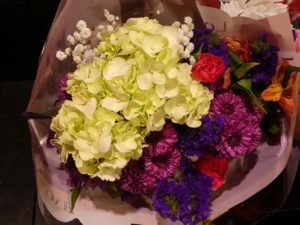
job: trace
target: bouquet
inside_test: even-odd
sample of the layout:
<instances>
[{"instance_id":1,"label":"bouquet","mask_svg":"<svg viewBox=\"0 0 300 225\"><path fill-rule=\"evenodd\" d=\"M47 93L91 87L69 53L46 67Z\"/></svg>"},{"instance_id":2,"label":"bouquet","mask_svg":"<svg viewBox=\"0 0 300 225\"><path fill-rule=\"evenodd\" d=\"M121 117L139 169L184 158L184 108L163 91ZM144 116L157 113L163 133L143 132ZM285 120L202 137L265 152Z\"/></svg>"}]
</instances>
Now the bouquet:
<instances>
[{"instance_id":1,"label":"bouquet","mask_svg":"<svg viewBox=\"0 0 300 225\"><path fill-rule=\"evenodd\" d=\"M299 69L281 57L280 47L287 43L278 44L273 33L252 22L251 27L260 27L249 35L235 32L220 32L216 23L202 10L213 10L197 5L207 27L198 27L190 16L164 24L154 18L164 14L159 8L149 16L131 17L122 22L120 16L112 13L106 8L103 13L106 22L90 24L82 19L65 33L67 46L49 50L50 54L58 69L51 72L60 76L49 76L35 82L40 86L40 82L56 84L57 95L43 94L56 103L45 109L51 113L33 113L38 121L51 115L47 123L39 122L31 126L43 150L35 160L37 170L45 165L54 173L61 174L51 179L51 183L65 182L70 200L65 209L69 214L61 221L69 221L70 215L79 210L81 200L82 224L95 224L96 219L88 218L90 204L96 205L116 203L106 215L117 217L119 208L142 209L141 215L148 217L148 222L130 221L144 224L168 224L166 219L183 224L197 224L214 218L228 210L218 202L218 195L226 196L226 187L236 187L247 191L229 203L229 208L249 197L272 181L276 174L263 178L257 188L243 188L253 177L258 176L257 171L245 178L246 174L237 178L241 184L235 185L233 179L247 163L247 157L252 156L252 164L258 164L253 158L260 154L259 146L274 145L286 140L287 144L282 147L290 150L290 138L282 139L284 133L292 135L297 105L295 97L297 73ZM285 159L276 159L283 169L290 151L286 150ZM114 224L125 224L125 221L115 219ZM48 189L40 196L49 197ZM37 135L48 129L43 138ZM42 96L42 92L32 93L36 96ZM45 178L41 176L38 182L43 183ZM34 109L38 104L32 104L29 108ZM153 217L154 210L159 219ZM53 216L57 213L52 209ZM40 102L35 98L34 103Z\"/></svg>"}]
</instances>

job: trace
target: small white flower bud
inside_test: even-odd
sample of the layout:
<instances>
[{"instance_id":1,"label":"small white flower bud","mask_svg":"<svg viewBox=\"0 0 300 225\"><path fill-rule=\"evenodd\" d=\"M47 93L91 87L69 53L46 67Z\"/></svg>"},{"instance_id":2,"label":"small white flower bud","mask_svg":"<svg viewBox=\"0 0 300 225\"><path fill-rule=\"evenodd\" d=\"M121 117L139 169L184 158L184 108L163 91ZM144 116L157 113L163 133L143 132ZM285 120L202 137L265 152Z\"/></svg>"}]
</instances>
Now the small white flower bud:
<instances>
[{"instance_id":1,"label":"small white flower bud","mask_svg":"<svg viewBox=\"0 0 300 225\"><path fill-rule=\"evenodd\" d=\"M102 41L102 36L100 32L98 32L96 36L96 38L100 41Z\"/></svg>"},{"instance_id":2,"label":"small white flower bud","mask_svg":"<svg viewBox=\"0 0 300 225\"><path fill-rule=\"evenodd\" d=\"M68 35L67 38L67 40L70 45L74 45L76 41L74 37L72 35Z\"/></svg>"},{"instance_id":3,"label":"small white flower bud","mask_svg":"<svg viewBox=\"0 0 300 225\"><path fill-rule=\"evenodd\" d=\"M105 28L105 26L103 25L99 25L97 28L100 30L104 30Z\"/></svg>"},{"instance_id":4,"label":"small white flower bud","mask_svg":"<svg viewBox=\"0 0 300 225\"><path fill-rule=\"evenodd\" d=\"M82 39L86 39L85 40L90 38L92 34L91 30L89 28L85 28L81 30L80 34Z\"/></svg>"},{"instance_id":5,"label":"small white flower bud","mask_svg":"<svg viewBox=\"0 0 300 225\"><path fill-rule=\"evenodd\" d=\"M192 18L188 16L189 17L185 17L184 20L184 22L187 24L191 24L193 22Z\"/></svg>"},{"instance_id":6,"label":"small white flower bud","mask_svg":"<svg viewBox=\"0 0 300 225\"><path fill-rule=\"evenodd\" d=\"M194 34L193 31L189 31L187 35L187 37L192 38Z\"/></svg>"},{"instance_id":7,"label":"small white flower bud","mask_svg":"<svg viewBox=\"0 0 300 225\"><path fill-rule=\"evenodd\" d=\"M109 22L113 22L115 20L115 16L111 14L107 16L107 21Z\"/></svg>"},{"instance_id":8,"label":"small white flower bud","mask_svg":"<svg viewBox=\"0 0 300 225\"><path fill-rule=\"evenodd\" d=\"M64 51L67 56L70 56L72 52L72 49L68 47L69 48L64 49L66 50Z\"/></svg>"},{"instance_id":9,"label":"small white flower bud","mask_svg":"<svg viewBox=\"0 0 300 225\"><path fill-rule=\"evenodd\" d=\"M179 28L180 26L180 22L179 21L175 21L172 25L174 27L175 27Z\"/></svg>"},{"instance_id":10,"label":"small white flower bud","mask_svg":"<svg viewBox=\"0 0 300 225\"><path fill-rule=\"evenodd\" d=\"M67 58L67 54L64 52L60 50L56 52L56 58L61 61L65 60Z\"/></svg>"},{"instance_id":11,"label":"small white flower bud","mask_svg":"<svg viewBox=\"0 0 300 225\"><path fill-rule=\"evenodd\" d=\"M187 46L186 49L188 49L191 53L194 49L194 44L190 42Z\"/></svg>"},{"instance_id":12,"label":"small white flower bud","mask_svg":"<svg viewBox=\"0 0 300 225\"><path fill-rule=\"evenodd\" d=\"M76 25L77 29L80 30L81 30L87 27L87 25L85 21L83 20L79 20Z\"/></svg>"},{"instance_id":13,"label":"small white flower bud","mask_svg":"<svg viewBox=\"0 0 300 225\"><path fill-rule=\"evenodd\" d=\"M76 41L81 41L81 36L79 32L77 31L76 30L73 34L74 37Z\"/></svg>"},{"instance_id":14,"label":"small white flower bud","mask_svg":"<svg viewBox=\"0 0 300 225\"><path fill-rule=\"evenodd\" d=\"M104 16L106 17L110 15L110 12L106 9L104 9Z\"/></svg>"},{"instance_id":15,"label":"small white flower bud","mask_svg":"<svg viewBox=\"0 0 300 225\"><path fill-rule=\"evenodd\" d=\"M75 54L82 53L84 50L84 46L81 44L77 44L79 45L76 45L73 51Z\"/></svg>"},{"instance_id":16,"label":"small white flower bud","mask_svg":"<svg viewBox=\"0 0 300 225\"><path fill-rule=\"evenodd\" d=\"M113 32L114 31L114 27L110 25L107 25L106 28L108 32Z\"/></svg>"},{"instance_id":17,"label":"small white flower bud","mask_svg":"<svg viewBox=\"0 0 300 225\"><path fill-rule=\"evenodd\" d=\"M76 64L80 64L82 61L80 56L76 55L77 56L73 56L73 60Z\"/></svg>"},{"instance_id":18,"label":"small white flower bud","mask_svg":"<svg viewBox=\"0 0 300 225\"><path fill-rule=\"evenodd\" d=\"M185 24L184 23L181 27L184 33L188 33L189 31L189 27Z\"/></svg>"}]
</instances>

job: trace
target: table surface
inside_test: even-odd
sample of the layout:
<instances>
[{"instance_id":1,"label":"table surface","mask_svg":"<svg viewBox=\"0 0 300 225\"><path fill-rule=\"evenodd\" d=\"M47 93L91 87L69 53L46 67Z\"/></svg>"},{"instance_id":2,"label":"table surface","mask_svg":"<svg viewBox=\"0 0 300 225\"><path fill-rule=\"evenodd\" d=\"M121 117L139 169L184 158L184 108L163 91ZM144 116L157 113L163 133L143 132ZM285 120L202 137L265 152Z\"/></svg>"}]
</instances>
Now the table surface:
<instances>
[{"instance_id":1,"label":"table surface","mask_svg":"<svg viewBox=\"0 0 300 225\"><path fill-rule=\"evenodd\" d=\"M32 159L31 152L30 135L26 119L22 115L28 102L33 82L29 81L23 82L0 82L0 101L1 105L0 116L0 122L1 126L0 133L1 140L0 145L0 163L1 167L0 172L0 225L47 225L41 214L36 203L36 192ZM270 216L262 220L258 225L266 225L278 222L294 221L300 219L300 170L298 170L294 186L288 199L284 206Z\"/></svg>"}]
</instances>

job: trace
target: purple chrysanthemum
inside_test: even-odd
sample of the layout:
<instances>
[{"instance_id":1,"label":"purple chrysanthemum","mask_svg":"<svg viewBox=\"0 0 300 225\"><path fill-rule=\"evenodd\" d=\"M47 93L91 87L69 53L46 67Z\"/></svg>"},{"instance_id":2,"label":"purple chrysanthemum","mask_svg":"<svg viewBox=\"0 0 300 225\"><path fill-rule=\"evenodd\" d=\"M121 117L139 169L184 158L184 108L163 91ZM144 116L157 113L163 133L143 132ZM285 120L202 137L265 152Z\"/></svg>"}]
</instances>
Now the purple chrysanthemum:
<instances>
[{"instance_id":1,"label":"purple chrysanthemum","mask_svg":"<svg viewBox=\"0 0 300 225\"><path fill-rule=\"evenodd\" d=\"M226 122L227 121L234 121L246 115L247 110L244 103L242 98L241 97L234 94L234 93L230 91L225 93L219 94L216 95L211 104L210 110L210 114L213 118L219 115L223 115Z\"/></svg>"},{"instance_id":2,"label":"purple chrysanthemum","mask_svg":"<svg viewBox=\"0 0 300 225\"><path fill-rule=\"evenodd\" d=\"M62 104L65 100L69 100L71 99L71 95L67 93L66 89L67 87L67 83L69 78L69 74L65 74L67 75L64 75L62 79L60 81L57 95L58 95L59 100Z\"/></svg>"},{"instance_id":3,"label":"purple chrysanthemum","mask_svg":"<svg viewBox=\"0 0 300 225\"><path fill-rule=\"evenodd\" d=\"M202 117L202 126L199 128L192 128L185 126L177 126L178 136L178 145L182 152L185 157L196 156L201 156L204 151L209 149L211 146L217 142L219 133L222 131L224 124L224 120L222 114L213 119L208 116Z\"/></svg>"},{"instance_id":4,"label":"purple chrysanthemum","mask_svg":"<svg viewBox=\"0 0 300 225\"><path fill-rule=\"evenodd\" d=\"M158 131L152 132L151 132L149 136L145 139L146 144L148 144L150 149L156 152L157 153L163 153L166 151L165 148L168 148L173 145L177 142L177 134L176 130L172 124L173 123L167 122L164 126L162 130L163 131L156 132Z\"/></svg>"},{"instance_id":5,"label":"purple chrysanthemum","mask_svg":"<svg viewBox=\"0 0 300 225\"><path fill-rule=\"evenodd\" d=\"M247 114L246 118L251 117L251 120L256 121L259 127L259 124L263 118L265 114L255 105L251 102L250 97L245 94L243 95L242 96L243 100L247 110ZM256 100L262 105L262 101L260 99Z\"/></svg>"},{"instance_id":6,"label":"purple chrysanthemum","mask_svg":"<svg viewBox=\"0 0 300 225\"><path fill-rule=\"evenodd\" d=\"M248 114L248 116L246 120L247 125L250 129L251 131L251 135L250 133L251 138L250 145L247 151L247 153L253 152L261 142L262 136L262 131L259 125L261 120L258 120L258 118L256 115L252 114Z\"/></svg>"},{"instance_id":7,"label":"purple chrysanthemum","mask_svg":"<svg viewBox=\"0 0 300 225\"><path fill-rule=\"evenodd\" d=\"M144 194L155 187L156 185L156 179L145 171L143 169L140 162L141 161L131 160L127 165L122 171L121 175L120 184L121 188L128 192L136 195L137 194Z\"/></svg>"},{"instance_id":8,"label":"purple chrysanthemum","mask_svg":"<svg viewBox=\"0 0 300 225\"><path fill-rule=\"evenodd\" d=\"M166 123L162 131L158 132L153 132L146 138L146 142L149 146L144 149L143 162L144 160L144 169L151 175L158 179L162 179L171 176L179 165L180 161L181 155L179 150L175 148L175 144L177 141L177 133L175 127L170 123Z\"/></svg>"},{"instance_id":9,"label":"purple chrysanthemum","mask_svg":"<svg viewBox=\"0 0 300 225\"><path fill-rule=\"evenodd\" d=\"M173 221L180 220L186 225L196 225L199 221L204 219L209 216L210 212L210 199L212 191L211 187L212 183L212 178L201 173L195 172L197 173L191 173L183 177L178 183L174 181L163 180L159 182L156 190L152 197L154 208L157 211L164 217L169 218Z\"/></svg>"},{"instance_id":10,"label":"purple chrysanthemum","mask_svg":"<svg viewBox=\"0 0 300 225\"><path fill-rule=\"evenodd\" d=\"M253 129L250 129L253 127L248 126L248 123L239 121L227 121L225 124L219 143L215 146L217 151L222 155L227 158L232 158L246 154L249 150L251 146Z\"/></svg>"},{"instance_id":11,"label":"purple chrysanthemum","mask_svg":"<svg viewBox=\"0 0 300 225\"><path fill-rule=\"evenodd\" d=\"M144 150L145 153L143 157L145 170L152 176L158 178L156 179L161 179L169 177L169 176L173 175L180 163L180 161L181 155L179 150L174 147L176 146L170 146L169 148L163 147L165 148L153 148L148 150L150 151Z\"/></svg>"}]
</instances>

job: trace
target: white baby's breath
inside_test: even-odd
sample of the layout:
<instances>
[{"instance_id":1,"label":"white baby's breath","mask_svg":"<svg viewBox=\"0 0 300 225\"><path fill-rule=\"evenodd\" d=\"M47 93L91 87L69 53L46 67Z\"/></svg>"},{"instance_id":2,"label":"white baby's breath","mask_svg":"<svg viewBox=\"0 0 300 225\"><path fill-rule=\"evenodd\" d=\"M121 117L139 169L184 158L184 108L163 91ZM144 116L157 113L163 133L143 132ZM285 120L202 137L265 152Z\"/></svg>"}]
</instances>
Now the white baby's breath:
<instances>
[{"instance_id":1,"label":"white baby's breath","mask_svg":"<svg viewBox=\"0 0 300 225\"><path fill-rule=\"evenodd\" d=\"M67 58L67 54L64 52L60 50L56 52L56 58L61 61L65 60Z\"/></svg>"},{"instance_id":2,"label":"white baby's breath","mask_svg":"<svg viewBox=\"0 0 300 225\"><path fill-rule=\"evenodd\" d=\"M85 21L83 20L79 20L76 25L76 27L79 31L87 27L87 25Z\"/></svg>"},{"instance_id":3,"label":"white baby's breath","mask_svg":"<svg viewBox=\"0 0 300 225\"><path fill-rule=\"evenodd\" d=\"M67 38L68 43L71 45L75 45L76 41L74 37L72 35L68 35Z\"/></svg>"},{"instance_id":4,"label":"white baby's breath","mask_svg":"<svg viewBox=\"0 0 300 225\"><path fill-rule=\"evenodd\" d=\"M64 50L66 51L64 51L67 56L70 56L72 52L72 49L69 47Z\"/></svg>"},{"instance_id":5,"label":"white baby's breath","mask_svg":"<svg viewBox=\"0 0 300 225\"><path fill-rule=\"evenodd\" d=\"M178 30L178 40L180 44L179 50L179 54L181 58L185 59L189 59L194 49L194 45L191 43L191 39L193 36L193 31L194 25L191 17L186 17L184 18L184 22L185 23L181 24L177 21L172 24L172 26L177 28Z\"/></svg>"}]
</instances>

